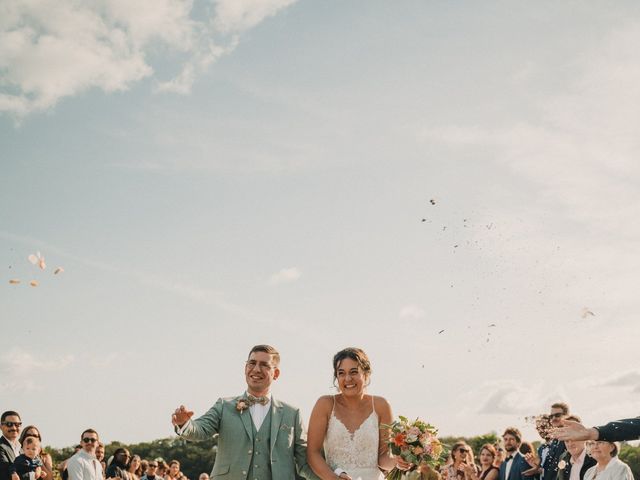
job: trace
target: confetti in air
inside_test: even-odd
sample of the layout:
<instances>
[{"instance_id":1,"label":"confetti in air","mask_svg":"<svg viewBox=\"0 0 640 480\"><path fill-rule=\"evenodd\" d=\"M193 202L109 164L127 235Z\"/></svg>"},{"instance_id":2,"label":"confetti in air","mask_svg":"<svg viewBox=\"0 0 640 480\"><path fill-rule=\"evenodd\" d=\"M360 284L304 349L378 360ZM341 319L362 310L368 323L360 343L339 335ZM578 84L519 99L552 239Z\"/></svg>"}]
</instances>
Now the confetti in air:
<instances>
[{"instance_id":1,"label":"confetti in air","mask_svg":"<svg viewBox=\"0 0 640 480\"><path fill-rule=\"evenodd\" d=\"M584 319L588 317L589 316L595 316L595 314L590 310L586 307L584 307L581 312L581 317Z\"/></svg>"},{"instance_id":2,"label":"confetti in air","mask_svg":"<svg viewBox=\"0 0 640 480\"><path fill-rule=\"evenodd\" d=\"M9 284L15 285L20 284L20 280L18 279L10 279L9 282Z\"/></svg>"},{"instance_id":3,"label":"confetti in air","mask_svg":"<svg viewBox=\"0 0 640 480\"><path fill-rule=\"evenodd\" d=\"M430 199L431 206L432 205L436 205L436 203L435 199Z\"/></svg>"},{"instance_id":4,"label":"confetti in air","mask_svg":"<svg viewBox=\"0 0 640 480\"><path fill-rule=\"evenodd\" d=\"M55 275L57 275L64 272L64 269L61 267L59 267L55 269L54 274Z\"/></svg>"},{"instance_id":5,"label":"confetti in air","mask_svg":"<svg viewBox=\"0 0 640 480\"><path fill-rule=\"evenodd\" d=\"M39 251L35 254L33 254L29 255L28 259L32 264L37 265L40 269L44 270L46 267L45 259L44 258Z\"/></svg>"},{"instance_id":6,"label":"confetti in air","mask_svg":"<svg viewBox=\"0 0 640 480\"><path fill-rule=\"evenodd\" d=\"M36 280L31 280L33 281L29 281L31 282L29 283L31 287L35 287L39 286L39 282Z\"/></svg>"}]
</instances>

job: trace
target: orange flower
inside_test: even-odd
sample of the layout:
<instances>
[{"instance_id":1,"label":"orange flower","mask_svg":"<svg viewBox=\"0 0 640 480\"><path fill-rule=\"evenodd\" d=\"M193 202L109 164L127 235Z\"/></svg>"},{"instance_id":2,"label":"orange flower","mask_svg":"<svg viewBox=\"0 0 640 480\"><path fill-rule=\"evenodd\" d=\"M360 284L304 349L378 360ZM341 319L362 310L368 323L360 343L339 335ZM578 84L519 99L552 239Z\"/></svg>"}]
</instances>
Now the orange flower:
<instances>
[{"instance_id":1,"label":"orange flower","mask_svg":"<svg viewBox=\"0 0 640 480\"><path fill-rule=\"evenodd\" d=\"M397 446L401 447L406 445L405 439L406 437L407 436L403 433L398 433L393 439L394 444Z\"/></svg>"}]
</instances>

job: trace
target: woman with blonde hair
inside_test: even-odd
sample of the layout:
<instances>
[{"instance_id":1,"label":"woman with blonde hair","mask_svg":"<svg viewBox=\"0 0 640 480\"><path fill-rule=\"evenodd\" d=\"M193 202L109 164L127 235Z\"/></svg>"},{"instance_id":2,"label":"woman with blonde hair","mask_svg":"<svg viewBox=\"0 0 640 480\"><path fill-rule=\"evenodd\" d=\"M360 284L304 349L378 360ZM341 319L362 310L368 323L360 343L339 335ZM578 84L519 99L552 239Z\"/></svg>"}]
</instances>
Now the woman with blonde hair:
<instances>
[{"instance_id":1,"label":"woman with blonde hair","mask_svg":"<svg viewBox=\"0 0 640 480\"><path fill-rule=\"evenodd\" d=\"M587 442L587 447L589 455L598 462L597 464L587 470L584 476L584 480L634 480L632 472L629 466L618 458L619 447L617 443L606 441Z\"/></svg>"}]
</instances>

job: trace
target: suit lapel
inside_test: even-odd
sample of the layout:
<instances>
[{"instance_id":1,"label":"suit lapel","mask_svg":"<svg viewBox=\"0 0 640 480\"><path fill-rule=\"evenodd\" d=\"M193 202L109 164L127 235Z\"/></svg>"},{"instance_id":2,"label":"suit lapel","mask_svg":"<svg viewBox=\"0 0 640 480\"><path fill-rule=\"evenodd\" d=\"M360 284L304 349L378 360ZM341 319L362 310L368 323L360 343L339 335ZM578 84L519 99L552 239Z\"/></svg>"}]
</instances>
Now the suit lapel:
<instances>
[{"instance_id":1,"label":"suit lapel","mask_svg":"<svg viewBox=\"0 0 640 480\"><path fill-rule=\"evenodd\" d=\"M274 452L273 451L282 420L283 407L281 403L272 397L271 416L270 448L270 452Z\"/></svg>"},{"instance_id":2,"label":"suit lapel","mask_svg":"<svg viewBox=\"0 0 640 480\"><path fill-rule=\"evenodd\" d=\"M252 421L250 412L249 408L244 409L246 410L240 411L236 410L241 419L247 434L249 438L253 441L253 436ZM247 400L246 393L236 398L236 402L242 399Z\"/></svg>"}]
</instances>

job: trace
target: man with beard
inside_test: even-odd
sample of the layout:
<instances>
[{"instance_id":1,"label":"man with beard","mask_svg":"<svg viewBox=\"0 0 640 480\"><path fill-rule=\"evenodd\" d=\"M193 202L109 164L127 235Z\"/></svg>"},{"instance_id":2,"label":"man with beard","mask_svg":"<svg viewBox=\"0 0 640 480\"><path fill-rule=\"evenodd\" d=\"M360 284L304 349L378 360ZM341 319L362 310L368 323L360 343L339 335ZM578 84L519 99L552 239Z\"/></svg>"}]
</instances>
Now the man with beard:
<instances>
[{"instance_id":1,"label":"man with beard","mask_svg":"<svg viewBox=\"0 0 640 480\"><path fill-rule=\"evenodd\" d=\"M16 411L5 411L0 418L0 428L2 432L2 437L0 437L0 480L10 480L11 476L9 472L11 464L12 466L16 457L20 455L20 445L18 440L20 433L20 429L22 424L20 416Z\"/></svg>"},{"instance_id":2,"label":"man with beard","mask_svg":"<svg viewBox=\"0 0 640 480\"><path fill-rule=\"evenodd\" d=\"M511 427L506 429L503 435L504 448L507 454L506 458L500 467L499 474L499 480L537 480L538 476L526 476L525 471L529 470L531 467L519 450L522 440L522 434L517 428Z\"/></svg>"}]
</instances>

